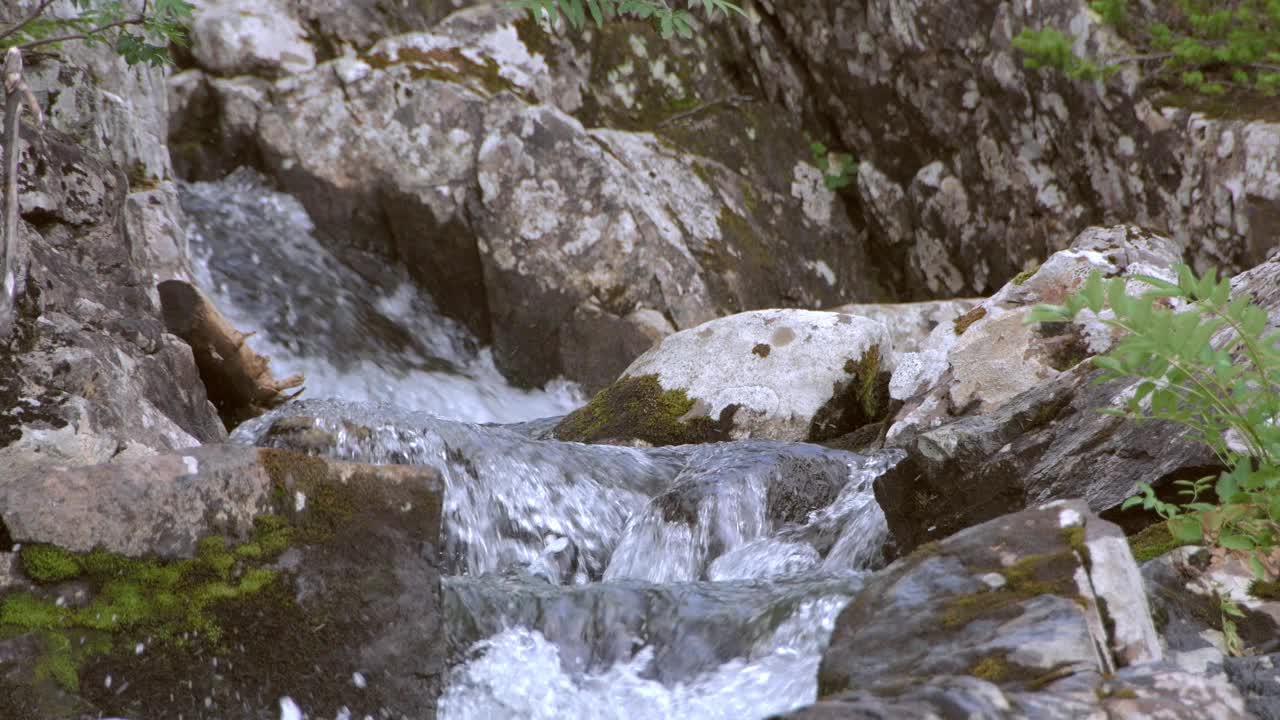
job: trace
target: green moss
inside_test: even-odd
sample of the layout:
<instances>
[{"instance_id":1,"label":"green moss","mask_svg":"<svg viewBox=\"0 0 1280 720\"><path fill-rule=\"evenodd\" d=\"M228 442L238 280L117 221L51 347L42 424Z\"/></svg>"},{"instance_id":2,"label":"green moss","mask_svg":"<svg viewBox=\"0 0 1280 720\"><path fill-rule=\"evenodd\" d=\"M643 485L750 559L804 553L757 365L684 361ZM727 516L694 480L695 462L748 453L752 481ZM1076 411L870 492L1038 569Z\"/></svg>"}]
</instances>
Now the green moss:
<instances>
[{"instance_id":1,"label":"green moss","mask_svg":"<svg viewBox=\"0 0 1280 720\"><path fill-rule=\"evenodd\" d=\"M695 405L683 390L664 390L655 374L632 377L624 377L599 393L585 406L565 417L553 431L559 440L586 442L614 439L636 439L655 445L689 444L727 439L732 420L732 411L723 412L719 421L705 416L681 420Z\"/></svg>"},{"instance_id":2,"label":"green moss","mask_svg":"<svg viewBox=\"0 0 1280 720\"><path fill-rule=\"evenodd\" d=\"M842 370L851 377L837 383L831 398L816 411L810 424L807 439L812 442L826 442L855 432L859 443L866 439L873 443L881 437L880 431L858 432L864 428L874 425L885 419L888 414L888 373L883 370L880 345L871 345L859 357L847 359Z\"/></svg>"},{"instance_id":3,"label":"green moss","mask_svg":"<svg viewBox=\"0 0 1280 720\"><path fill-rule=\"evenodd\" d=\"M1072 580L1073 573L1069 571L1079 564L1073 551L1030 556L1010 566L993 569L1005 578L1005 584L998 588L986 589L967 595L957 595L947 599L943 606L942 625L949 630L960 628L979 618L1000 614L1021 602L1045 594L1053 594L1074 599L1078 593Z\"/></svg>"},{"instance_id":4,"label":"green moss","mask_svg":"<svg viewBox=\"0 0 1280 720\"><path fill-rule=\"evenodd\" d=\"M81 571L80 564L72 553L51 545L43 544L30 544L22 547L19 553L24 573L36 583L51 583L58 582L78 576Z\"/></svg>"},{"instance_id":5,"label":"green moss","mask_svg":"<svg viewBox=\"0 0 1280 720\"><path fill-rule=\"evenodd\" d=\"M520 89L501 75L498 63L493 58L484 58L484 63L479 63L465 56L460 48L434 48L427 50L411 47L400 47L394 59L381 51L362 56L362 61L375 68L382 69L398 66L405 66L413 80L430 79L457 84L486 95L493 95L503 91L510 91L523 98L528 99Z\"/></svg>"},{"instance_id":6,"label":"green moss","mask_svg":"<svg viewBox=\"0 0 1280 720\"><path fill-rule=\"evenodd\" d=\"M982 306L978 306L959 316L953 322L954 331L957 336L962 335L973 324L984 317L987 313L986 309Z\"/></svg>"},{"instance_id":7,"label":"green moss","mask_svg":"<svg viewBox=\"0 0 1280 720\"><path fill-rule=\"evenodd\" d=\"M1036 263L1035 265L1023 270L1013 277L1011 281L1013 285L1018 286L1022 285L1027 280L1036 274L1040 268L1040 264Z\"/></svg>"},{"instance_id":8,"label":"green moss","mask_svg":"<svg viewBox=\"0 0 1280 720\"><path fill-rule=\"evenodd\" d=\"M1280 600L1280 581L1271 580L1273 581L1253 580L1249 586L1248 590L1248 594L1255 598L1265 600Z\"/></svg>"},{"instance_id":9,"label":"green moss","mask_svg":"<svg viewBox=\"0 0 1280 720\"><path fill-rule=\"evenodd\" d=\"M879 389L880 376L882 369L882 358L879 344L869 347L858 360L847 360L843 369L847 374L851 374L857 388L858 400L868 421L873 421L880 418L882 404Z\"/></svg>"},{"instance_id":10,"label":"green moss","mask_svg":"<svg viewBox=\"0 0 1280 720\"><path fill-rule=\"evenodd\" d=\"M1165 522L1161 521L1149 526L1138 533L1128 538L1131 549L1136 561L1142 563L1165 554L1173 549L1189 544L1177 540L1171 535Z\"/></svg>"},{"instance_id":11,"label":"green moss","mask_svg":"<svg viewBox=\"0 0 1280 720\"><path fill-rule=\"evenodd\" d=\"M142 163L135 163L127 169L127 175L130 192L135 192L153 190L160 186L160 181L149 174Z\"/></svg>"},{"instance_id":12,"label":"green moss","mask_svg":"<svg viewBox=\"0 0 1280 720\"><path fill-rule=\"evenodd\" d=\"M7 635L36 632L47 648L35 667L36 682L51 681L72 692L78 688L78 669L85 660L117 650L129 650L143 638L181 646L198 636L216 645L223 631L210 612L222 602L241 600L265 589L279 576L277 571L260 565L286 548L289 530L269 515L257 521L252 539L235 546L219 535L201 539L194 558L179 560L132 558L97 549L80 555L42 544L24 547L23 570L44 583L78 578L92 588L90 603L81 607L57 604L56 600L33 592L11 592L0 599L0 633Z\"/></svg>"},{"instance_id":13,"label":"green moss","mask_svg":"<svg viewBox=\"0 0 1280 720\"><path fill-rule=\"evenodd\" d=\"M968 674L993 683L998 683L1004 680L1009 674L1010 666L1003 655L991 655L981 659L970 668Z\"/></svg>"}]
</instances>

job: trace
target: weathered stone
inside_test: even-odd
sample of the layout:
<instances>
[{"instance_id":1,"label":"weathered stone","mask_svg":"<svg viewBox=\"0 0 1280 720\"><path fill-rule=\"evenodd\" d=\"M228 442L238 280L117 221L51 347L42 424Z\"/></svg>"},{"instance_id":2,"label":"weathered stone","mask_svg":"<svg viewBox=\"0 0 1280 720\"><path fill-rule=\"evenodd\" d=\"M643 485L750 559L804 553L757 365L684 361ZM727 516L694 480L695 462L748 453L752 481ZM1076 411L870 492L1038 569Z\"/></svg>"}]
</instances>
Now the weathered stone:
<instances>
[{"instance_id":1,"label":"weathered stone","mask_svg":"<svg viewBox=\"0 0 1280 720\"><path fill-rule=\"evenodd\" d=\"M204 394L189 347L166 333L153 300L145 249L131 244L120 217L125 203L126 180L122 172L84 153L66 136L51 128L27 134L21 167L36 169L20 177L22 215L41 220L39 232L22 222L24 245L20 266L28 267L14 339L0 353L0 461L14 475L45 464L95 464L120 456L174 449L225 438L225 431Z\"/></svg>"},{"instance_id":2,"label":"weathered stone","mask_svg":"<svg viewBox=\"0 0 1280 720\"><path fill-rule=\"evenodd\" d=\"M125 462L69 468L48 467L0 481L0 521L14 542L52 544L73 552L87 552L96 548L129 556L193 557L198 540L213 532L246 538L253 526L253 519L269 505L270 479L255 449L228 445L209 445L185 449L182 454L163 455Z\"/></svg>"},{"instance_id":3,"label":"weathered stone","mask_svg":"<svg viewBox=\"0 0 1280 720\"><path fill-rule=\"evenodd\" d=\"M759 21L723 23L722 32L770 102L785 107L803 127L824 128L861 161L855 187L872 243L885 254L886 284L902 289L901 297L988 294L1019 272L1028 261L1044 258L1088 225L1122 219L1146 226L1168 228L1196 264L1242 269L1260 260L1256 244L1267 243L1279 207L1273 176L1277 126L1248 116L1248 108L1228 108L1224 120L1160 106L1180 99L1150 97L1139 65L1129 65L1107 83L1081 82L1057 72L1026 70L1011 40L1025 28L1057 27L1075 36L1074 51L1109 58L1136 54L1080 0L1011 4L989 0L963 7L926 0L806 0L782 2L764 0L753 4Z\"/></svg>"},{"instance_id":4,"label":"weathered stone","mask_svg":"<svg viewBox=\"0 0 1280 720\"><path fill-rule=\"evenodd\" d=\"M892 343L888 330L878 322L846 314L799 310L761 310L724 317L669 336L633 362L615 385L599 394L589 405L564 418L556 431L559 438L580 441L641 441L658 444L728 438L766 438L784 440L827 440L880 420L889 412L883 386L892 356ZM696 431L664 433L655 424L713 424L718 430L699 438ZM636 404L644 378L650 378L652 402Z\"/></svg>"},{"instance_id":5,"label":"weathered stone","mask_svg":"<svg viewBox=\"0 0 1280 720\"><path fill-rule=\"evenodd\" d=\"M1165 489L1177 480L1194 480L1222 470L1219 459L1184 426L1154 421L1140 423L1101 413L1102 408L1121 407L1137 381L1095 382L1102 372L1082 363L1049 378L989 411L929 429L910 429L889 442L908 450L909 460L877 482L876 491L899 549L905 551L974 524L1035 503L1067 497L1083 497L1095 512L1111 512L1117 521L1130 522L1117 508L1142 483ZM1270 315L1269 331L1280 327L1280 291L1276 290L1280 263L1272 259L1234 278L1233 294L1250 297ZM935 422L955 416L947 404L954 381L947 369L951 355L935 356L932 403L908 403L898 417L914 412L913 423L931 413ZM990 302L1026 287L1031 290L1054 276L1044 268L1017 288L1007 287ZM1038 291L1040 301L1059 302L1066 289L1056 281ZM1029 349L1051 350L1056 336L1033 338ZM1150 273L1158 270L1146 259L1129 270ZM1077 347L1072 359L1092 352L1087 344L1072 340ZM1084 340L1106 339L1084 323ZM1128 247L1130 260L1142 258L1137 248ZM988 321L985 317L973 324L966 334ZM990 351L999 357L1005 350L993 347ZM1061 337L1076 337L1074 330ZM931 377L922 370L916 377Z\"/></svg>"},{"instance_id":6,"label":"weathered stone","mask_svg":"<svg viewBox=\"0 0 1280 720\"><path fill-rule=\"evenodd\" d=\"M0 501L13 540L21 544L22 573L36 585L0 589L0 715L7 717L149 717L173 714L192 718L275 717L282 697L290 697L307 715L331 713L344 706L356 716L433 718L443 669L439 600L439 542L443 489L438 474L427 468L372 466L326 461L284 451L214 445L182 454L55 473L27 492L47 492L61 502L54 507ZM48 543L64 541L94 551L83 555Z\"/></svg>"},{"instance_id":7,"label":"weathered stone","mask_svg":"<svg viewBox=\"0 0 1280 720\"><path fill-rule=\"evenodd\" d=\"M982 298L905 303L849 304L830 309L830 311L864 317L881 323L891 334L895 357L920 351L924 342L938 326L953 321L982 303Z\"/></svg>"},{"instance_id":8,"label":"weathered stone","mask_svg":"<svg viewBox=\"0 0 1280 720\"><path fill-rule=\"evenodd\" d=\"M316 66L315 50L308 41L302 24L291 14L284 0L197 0L191 27L191 53L202 68L214 74L228 76L255 74L274 76L304 72Z\"/></svg>"},{"instance_id":9,"label":"weathered stone","mask_svg":"<svg viewBox=\"0 0 1280 720\"><path fill-rule=\"evenodd\" d=\"M1083 502L1065 500L1002 517L922 548L877 574L840 616L819 670L819 697L898 682L898 678L969 675L992 682L1005 690L1049 690L1084 679L1095 684L1118 667L1160 659L1161 653L1135 566L1120 529L1093 516ZM1093 583L1094 576L1108 578L1098 586Z\"/></svg>"},{"instance_id":10,"label":"weathered stone","mask_svg":"<svg viewBox=\"0 0 1280 720\"><path fill-rule=\"evenodd\" d=\"M179 165L202 174L224 171L229 154L255 160L304 203L324 235L341 247L371 250L403 262L417 282L430 287L442 311L461 320L483 341L492 340L498 366L520 385L535 385L561 374L599 388L645 348L646 327L635 322L638 314L660 314L673 329L687 328L721 314L758 307L799 305L821 307L882 294L858 272L871 264L864 241L807 153L803 135L765 111L742 114L731 103L689 107L695 88L671 73L653 75L669 93L658 115L614 126L659 131L659 135L586 128L566 111L593 118L623 114L625 104L584 108L579 68L519 12L481 5L453 14L430 31L386 38L363 51L268 85L258 78L213 81L185 75L174 81L175 103L188 111L173 125ZM592 35L587 46L625 49L603 58L587 74L643 54L657 40L628 23L620 36ZM605 329L593 348L578 347L581 337ZM199 139L230 144L225 153L211 152ZM679 68L694 73L696 63L683 62Z\"/></svg>"},{"instance_id":11,"label":"weathered stone","mask_svg":"<svg viewBox=\"0 0 1280 720\"><path fill-rule=\"evenodd\" d=\"M1177 247L1168 239L1128 226L1105 228L1091 228L1081 233L1068 249L1054 254L1044 264L1006 284L1000 291L950 322L938 325L915 354L905 354L898 362L890 387L893 397L904 401L887 434L891 442L940 425L954 418L991 411L1020 393L1036 387L1089 356L1108 350L1115 332L1097 323L1082 322L1056 334L1025 322L1030 311L1039 303L1060 303L1079 288L1094 269L1106 277L1145 274L1172 278L1171 266L1181 259ZM1135 292L1148 286L1133 282Z\"/></svg>"}]
</instances>

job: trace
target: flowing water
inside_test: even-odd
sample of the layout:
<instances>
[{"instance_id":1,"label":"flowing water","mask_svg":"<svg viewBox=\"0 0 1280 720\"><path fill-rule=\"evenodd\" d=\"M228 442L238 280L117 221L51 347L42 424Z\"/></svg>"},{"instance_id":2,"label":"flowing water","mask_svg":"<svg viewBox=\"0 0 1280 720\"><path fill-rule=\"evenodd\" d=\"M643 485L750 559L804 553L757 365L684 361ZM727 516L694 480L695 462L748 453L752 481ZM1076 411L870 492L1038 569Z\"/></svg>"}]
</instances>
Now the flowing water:
<instances>
[{"instance_id":1,"label":"flowing water","mask_svg":"<svg viewBox=\"0 0 1280 720\"><path fill-rule=\"evenodd\" d=\"M242 172L225 181L183 188L200 279L241 329L257 329L256 344L280 369L308 373L308 398L239 427L234 441L288 446L288 435L272 432L275 419L305 417L335 439L330 454L355 461L427 464L440 471L445 487L443 611L452 670L440 707L440 717L458 720L501 718L761 718L814 701L818 663L839 611L861 587L867 570L878 567L887 530L870 488L873 480L902 458L894 453L865 456L805 444L761 441L646 449L573 444L544 439L549 422L492 425L561 414L581 400L565 383L532 394L511 388L466 333L434 311L429 300L394 281L364 279L321 248L296 200L268 191L259 177ZM328 710L298 708L285 698L286 716Z\"/></svg>"},{"instance_id":2,"label":"flowing water","mask_svg":"<svg viewBox=\"0 0 1280 720\"><path fill-rule=\"evenodd\" d=\"M557 380L541 391L523 391L510 386L496 369L489 351L480 347L464 328L440 314L429 296L414 289L404 272L370 256L359 256L360 273L316 240L314 226L300 203L289 195L273 192L258 173L243 168L220 182L182 184L181 195L196 280L241 331L256 331L249 344L270 359L277 377L303 372L307 381L304 396L388 401L454 419L476 422L512 422L564 414L581 403L581 394L572 384Z\"/></svg>"}]
</instances>

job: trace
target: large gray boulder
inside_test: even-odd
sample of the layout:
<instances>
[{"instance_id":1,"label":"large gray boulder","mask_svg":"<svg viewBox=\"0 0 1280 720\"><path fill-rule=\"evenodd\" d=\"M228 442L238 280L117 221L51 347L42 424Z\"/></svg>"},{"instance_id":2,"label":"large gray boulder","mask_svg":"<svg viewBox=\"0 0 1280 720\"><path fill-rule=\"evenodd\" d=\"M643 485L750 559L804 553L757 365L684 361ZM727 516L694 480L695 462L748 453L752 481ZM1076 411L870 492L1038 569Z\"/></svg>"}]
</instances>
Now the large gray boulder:
<instances>
[{"instance_id":1,"label":"large gray boulder","mask_svg":"<svg viewBox=\"0 0 1280 720\"><path fill-rule=\"evenodd\" d=\"M444 647L441 638L439 557L443 488L438 474L428 468L330 462L280 450L212 445L176 454L114 464L35 473L0 483L0 528L7 544L0 552L4 566L16 560L0 588L0 713L11 718L155 717L222 718L276 717L283 697L311 716L332 716L345 706L355 716L433 718L442 682Z\"/></svg>"},{"instance_id":2,"label":"large gray boulder","mask_svg":"<svg viewBox=\"0 0 1280 720\"><path fill-rule=\"evenodd\" d=\"M174 79L174 142L181 167L199 175L227 172L226 157L257 164L304 203L323 236L340 248L370 250L403 263L445 310L492 344L499 367L518 384L535 385L562 374L595 390L606 385L657 338L731 312L770 306L830 307L844 302L877 300L883 293L865 271L872 263L868 246L810 156L804 135L767 112L742 114L734 103L699 103L695 90L723 95L724 83L712 88L663 72L665 94L641 93L654 107L586 103L586 85L629 63L636 83L657 81L634 69L634 58L602 50L617 47L647 56L661 52L653 32L630 24L622 35L590 36L584 48L567 51L519 12L484 3L455 13L428 31L393 36L299 74L227 78L205 64ZM689 61L678 66L701 77L716 74ZM616 77L619 89L633 81Z\"/></svg>"},{"instance_id":3,"label":"large gray boulder","mask_svg":"<svg viewBox=\"0 0 1280 720\"><path fill-rule=\"evenodd\" d=\"M1140 575L1120 528L1099 519L1080 501L1055 502L996 519L920 549L868 579L863 591L842 611L819 671L819 703L787 716L796 719L928 716L955 713L986 718L1069 718L1097 714L1132 717L1246 718L1243 700L1224 675L1203 676L1164 662Z\"/></svg>"}]
</instances>

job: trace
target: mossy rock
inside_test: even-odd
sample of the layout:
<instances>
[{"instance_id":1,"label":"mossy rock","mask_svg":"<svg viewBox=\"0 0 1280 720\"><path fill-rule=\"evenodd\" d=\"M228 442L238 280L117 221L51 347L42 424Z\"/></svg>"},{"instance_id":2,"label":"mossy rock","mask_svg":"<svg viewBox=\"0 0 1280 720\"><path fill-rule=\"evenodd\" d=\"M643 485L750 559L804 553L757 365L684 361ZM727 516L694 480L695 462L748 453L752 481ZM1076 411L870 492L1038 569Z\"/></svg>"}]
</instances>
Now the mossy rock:
<instances>
[{"instance_id":1,"label":"mossy rock","mask_svg":"<svg viewBox=\"0 0 1280 720\"><path fill-rule=\"evenodd\" d=\"M1175 539L1170 532L1166 523L1161 521L1149 526L1128 538L1131 550L1137 563L1142 563L1161 556L1175 549L1190 544Z\"/></svg>"},{"instance_id":2,"label":"mossy rock","mask_svg":"<svg viewBox=\"0 0 1280 720\"><path fill-rule=\"evenodd\" d=\"M846 449L864 449L878 440L886 428L880 424L888 418L891 402L889 392L890 372L885 369L880 345L872 345L858 357L846 360L843 369L847 377L844 381L836 383L832 398L816 412L810 424L808 440L812 442L829 442L842 437L846 438ZM870 428L867 432L859 433L864 428Z\"/></svg>"},{"instance_id":3,"label":"mossy rock","mask_svg":"<svg viewBox=\"0 0 1280 720\"><path fill-rule=\"evenodd\" d=\"M349 707L356 716L376 715L388 708L398 716L433 717L443 670L439 605L440 536L443 487L438 475L428 468L366 466L328 461L288 451L264 449L256 452L271 482L270 512L257 517L253 531L245 537L205 536L190 559L133 558L100 550L77 554L47 545L25 545L21 555L25 571L40 584L0 597L0 656L19 660L0 660L0 717L69 717L92 716L217 718L275 716L279 698L288 694L306 709ZM368 686L353 693L352 672L366 673ZM59 601L83 591L85 600Z\"/></svg>"},{"instance_id":4,"label":"mossy rock","mask_svg":"<svg viewBox=\"0 0 1280 720\"><path fill-rule=\"evenodd\" d=\"M728 440L736 407L731 406L722 412L719 419L686 416L696 404L683 390L667 390L662 387L656 374L622 378L596 395L588 404L565 417L552 432L557 439L576 442L639 441L656 446L701 443Z\"/></svg>"}]
</instances>

